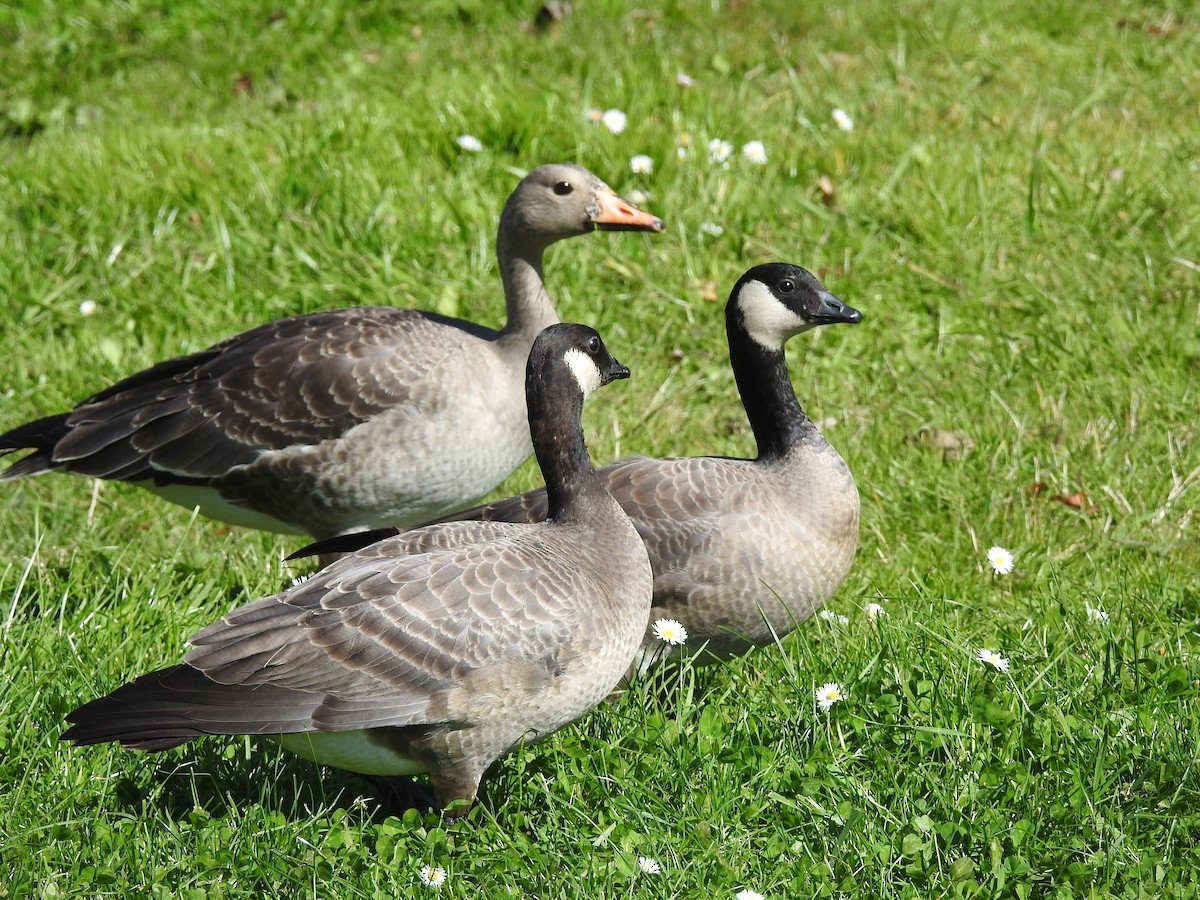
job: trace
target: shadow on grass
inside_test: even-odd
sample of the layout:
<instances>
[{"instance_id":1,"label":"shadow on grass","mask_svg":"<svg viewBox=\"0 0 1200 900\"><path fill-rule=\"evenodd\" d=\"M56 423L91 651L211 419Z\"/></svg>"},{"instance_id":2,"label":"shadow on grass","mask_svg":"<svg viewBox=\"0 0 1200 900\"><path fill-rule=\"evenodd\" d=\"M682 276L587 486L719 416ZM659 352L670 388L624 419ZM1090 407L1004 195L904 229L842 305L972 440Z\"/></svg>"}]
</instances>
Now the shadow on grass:
<instances>
[{"instance_id":1,"label":"shadow on grass","mask_svg":"<svg viewBox=\"0 0 1200 900\"><path fill-rule=\"evenodd\" d=\"M410 808L424 815L433 808L432 797L422 784L407 778L375 778L319 766L276 747L268 740L219 741L203 739L188 745L186 758L177 752L151 757L138 754L129 767L131 774L115 780L112 793L116 806L136 814L149 808L173 821L192 819L199 811L214 819L256 805L279 813L290 820L323 816L336 809L349 810L364 821L381 822L390 816L402 817Z\"/></svg>"}]
</instances>

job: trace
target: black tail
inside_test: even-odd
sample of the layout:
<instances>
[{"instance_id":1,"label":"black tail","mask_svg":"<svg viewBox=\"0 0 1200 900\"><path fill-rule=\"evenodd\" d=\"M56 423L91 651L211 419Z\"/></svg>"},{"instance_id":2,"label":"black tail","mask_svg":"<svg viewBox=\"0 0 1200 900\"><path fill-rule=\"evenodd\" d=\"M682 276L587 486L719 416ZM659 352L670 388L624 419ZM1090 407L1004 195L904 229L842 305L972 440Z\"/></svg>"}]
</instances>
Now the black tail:
<instances>
[{"instance_id":1,"label":"black tail","mask_svg":"<svg viewBox=\"0 0 1200 900\"><path fill-rule=\"evenodd\" d=\"M58 739L84 745L116 741L126 748L153 752L168 749L205 735L274 734L302 730L315 704L311 695L271 685L224 685L207 678L203 673L185 664L148 673L70 712L65 718L72 724Z\"/></svg>"},{"instance_id":2,"label":"black tail","mask_svg":"<svg viewBox=\"0 0 1200 900\"><path fill-rule=\"evenodd\" d=\"M342 535L314 542L289 555L285 560L296 560L326 554L354 552L384 539L401 533L400 529L393 527L386 527ZM455 518L451 516L437 521L447 521Z\"/></svg>"},{"instance_id":3,"label":"black tail","mask_svg":"<svg viewBox=\"0 0 1200 900\"><path fill-rule=\"evenodd\" d=\"M0 456L23 450L33 450L31 454L19 460L0 474L0 481L6 481L47 472L60 467L53 459L53 449L68 432L67 419L70 413L61 413L27 423L0 435Z\"/></svg>"}]
</instances>

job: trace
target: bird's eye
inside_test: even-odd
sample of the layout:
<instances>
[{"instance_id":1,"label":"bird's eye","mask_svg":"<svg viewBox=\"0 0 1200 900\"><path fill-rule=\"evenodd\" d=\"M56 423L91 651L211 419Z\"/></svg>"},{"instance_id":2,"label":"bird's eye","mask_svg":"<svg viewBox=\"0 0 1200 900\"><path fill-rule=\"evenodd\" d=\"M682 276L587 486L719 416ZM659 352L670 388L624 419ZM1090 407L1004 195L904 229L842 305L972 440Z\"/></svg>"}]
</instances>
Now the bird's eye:
<instances>
[{"instance_id":1,"label":"bird's eye","mask_svg":"<svg viewBox=\"0 0 1200 900\"><path fill-rule=\"evenodd\" d=\"M554 193L560 196L564 196L572 193L574 189L572 184L567 181L562 181L557 183L553 187Z\"/></svg>"},{"instance_id":2,"label":"bird's eye","mask_svg":"<svg viewBox=\"0 0 1200 900\"><path fill-rule=\"evenodd\" d=\"M587 343L587 349L589 353L594 354L598 353L601 347L601 343L598 336L592 336Z\"/></svg>"},{"instance_id":3,"label":"bird's eye","mask_svg":"<svg viewBox=\"0 0 1200 900\"><path fill-rule=\"evenodd\" d=\"M795 287L795 285L793 281L789 279L785 279L779 283L778 290L782 293L789 293L793 291Z\"/></svg>"}]
</instances>

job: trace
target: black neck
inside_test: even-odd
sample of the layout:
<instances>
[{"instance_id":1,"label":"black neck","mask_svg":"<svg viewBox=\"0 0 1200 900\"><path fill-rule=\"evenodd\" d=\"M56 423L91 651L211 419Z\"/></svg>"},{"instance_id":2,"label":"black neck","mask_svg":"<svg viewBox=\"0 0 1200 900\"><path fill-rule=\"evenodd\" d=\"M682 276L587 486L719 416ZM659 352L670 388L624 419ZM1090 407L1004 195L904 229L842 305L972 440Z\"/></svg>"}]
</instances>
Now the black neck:
<instances>
[{"instance_id":1,"label":"black neck","mask_svg":"<svg viewBox=\"0 0 1200 900\"><path fill-rule=\"evenodd\" d=\"M575 521L595 512L597 493L607 494L595 474L585 443L581 419L583 398L571 379L560 372L552 384L531 375L527 380L527 396L532 444L546 485L549 517L556 521Z\"/></svg>"},{"instance_id":2,"label":"black neck","mask_svg":"<svg viewBox=\"0 0 1200 900\"><path fill-rule=\"evenodd\" d=\"M732 310L727 317L727 330L731 363L738 389L758 447L760 459L779 458L815 431L815 427L800 406L790 379L783 347L769 349L754 341L746 331L736 310Z\"/></svg>"}]
</instances>

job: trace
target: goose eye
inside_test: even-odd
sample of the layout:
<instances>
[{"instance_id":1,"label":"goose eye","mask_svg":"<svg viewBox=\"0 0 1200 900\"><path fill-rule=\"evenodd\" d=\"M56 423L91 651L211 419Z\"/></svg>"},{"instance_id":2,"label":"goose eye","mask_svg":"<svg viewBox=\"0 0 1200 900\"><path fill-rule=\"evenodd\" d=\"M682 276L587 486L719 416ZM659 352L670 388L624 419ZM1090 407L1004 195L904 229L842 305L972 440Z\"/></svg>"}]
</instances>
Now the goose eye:
<instances>
[{"instance_id":1,"label":"goose eye","mask_svg":"<svg viewBox=\"0 0 1200 900\"><path fill-rule=\"evenodd\" d=\"M573 192L573 185L567 181L562 181L557 183L553 186L553 190L556 195L563 196L567 195Z\"/></svg>"},{"instance_id":2,"label":"goose eye","mask_svg":"<svg viewBox=\"0 0 1200 900\"><path fill-rule=\"evenodd\" d=\"M592 354L598 353L600 349L600 340L597 336L593 336L588 341L586 347L587 351Z\"/></svg>"},{"instance_id":3,"label":"goose eye","mask_svg":"<svg viewBox=\"0 0 1200 900\"><path fill-rule=\"evenodd\" d=\"M794 281L786 279L779 283L778 290L782 293L789 293L793 291L795 287Z\"/></svg>"}]
</instances>

